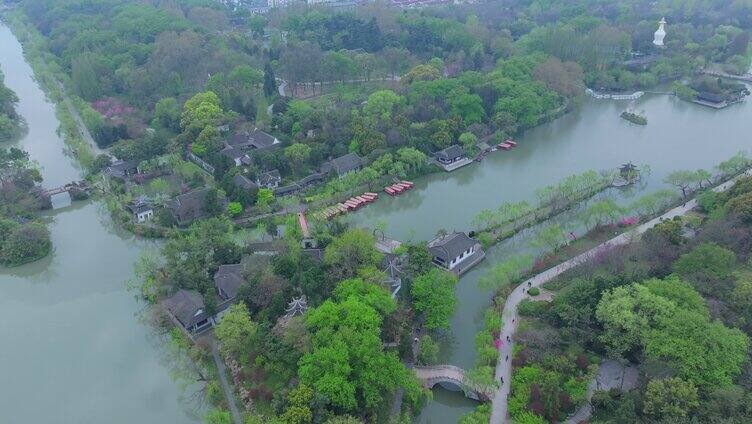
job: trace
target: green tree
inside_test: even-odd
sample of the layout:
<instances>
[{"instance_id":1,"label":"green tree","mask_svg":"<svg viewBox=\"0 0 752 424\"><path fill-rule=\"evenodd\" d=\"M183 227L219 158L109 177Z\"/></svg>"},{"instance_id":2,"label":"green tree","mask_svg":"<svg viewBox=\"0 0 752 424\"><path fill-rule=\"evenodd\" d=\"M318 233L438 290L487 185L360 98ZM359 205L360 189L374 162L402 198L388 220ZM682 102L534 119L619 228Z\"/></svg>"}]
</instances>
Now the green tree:
<instances>
[{"instance_id":1,"label":"green tree","mask_svg":"<svg viewBox=\"0 0 752 424\"><path fill-rule=\"evenodd\" d=\"M428 81L437 79L441 78L441 74L439 70L432 66L424 64L420 64L411 69L408 73L403 76L402 81L408 84L411 84L416 81Z\"/></svg>"},{"instance_id":2,"label":"green tree","mask_svg":"<svg viewBox=\"0 0 752 424\"><path fill-rule=\"evenodd\" d=\"M263 86L264 92L267 97L274 97L277 93L277 86L274 71L269 62L267 62L264 67L264 75Z\"/></svg>"},{"instance_id":3,"label":"green tree","mask_svg":"<svg viewBox=\"0 0 752 424\"><path fill-rule=\"evenodd\" d=\"M313 418L313 414L310 407L311 402L313 399L314 393L312 389L302 384L289 392L287 397L288 407L281 417L284 423L289 424L308 424L312 422Z\"/></svg>"},{"instance_id":4,"label":"green tree","mask_svg":"<svg viewBox=\"0 0 752 424\"><path fill-rule=\"evenodd\" d=\"M227 206L227 213L232 217L236 217L243 213L243 209L242 204L239 202L230 202Z\"/></svg>"},{"instance_id":5,"label":"green tree","mask_svg":"<svg viewBox=\"0 0 752 424\"><path fill-rule=\"evenodd\" d=\"M154 115L154 120L157 125L171 130L177 132L180 130L180 122L181 114L180 107L176 99L172 97L167 97L158 101L155 106Z\"/></svg>"},{"instance_id":6,"label":"green tree","mask_svg":"<svg viewBox=\"0 0 752 424\"><path fill-rule=\"evenodd\" d=\"M541 229L531 243L536 247L540 248L544 248L550 251L555 251L562 246L566 244L567 240L567 236L565 231L559 224L553 224Z\"/></svg>"},{"instance_id":7,"label":"green tree","mask_svg":"<svg viewBox=\"0 0 752 424\"><path fill-rule=\"evenodd\" d=\"M51 249L52 246L49 232L43 224L38 222L33 222L15 227L10 231L7 237L0 241L0 263L9 266L15 266L37 260L47 255Z\"/></svg>"},{"instance_id":8,"label":"green tree","mask_svg":"<svg viewBox=\"0 0 752 424\"><path fill-rule=\"evenodd\" d=\"M462 119L463 124L467 126L472 124L481 123L485 117L485 112L482 100L477 94L461 94L453 97L450 100L450 105L452 113Z\"/></svg>"},{"instance_id":9,"label":"green tree","mask_svg":"<svg viewBox=\"0 0 752 424\"><path fill-rule=\"evenodd\" d=\"M524 274L531 269L533 262L532 256L528 255L514 255L495 265L484 275L478 280L478 286L485 290L499 290L513 284L519 283Z\"/></svg>"},{"instance_id":10,"label":"green tree","mask_svg":"<svg viewBox=\"0 0 752 424\"><path fill-rule=\"evenodd\" d=\"M674 263L673 267L674 271L683 276L698 276L701 278L724 279L730 276L736 264L736 256L734 252L730 250L720 246L715 243L701 243L688 253L684 254Z\"/></svg>"},{"instance_id":11,"label":"green tree","mask_svg":"<svg viewBox=\"0 0 752 424\"><path fill-rule=\"evenodd\" d=\"M196 94L185 103L180 122L181 127L184 131L195 135L208 126L213 126L217 125L223 114L219 98L213 91L209 91Z\"/></svg>"},{"instance_id":12,"label":"green tree","mask_svg":"<svg viewBox=\"0 0 752 424\"><path fill-rule=\"evenodd\" d=\"M335 268L337 273L345 278L355 276L358 270L364 267L379 265L383 255L376 249L374 237L369 233L363 230L357 229L349 229L326 247L324 256L326 264Z\"/></svg>"},{"instance_id":13,"label":"green tree","mask_svg":"<svg viewBox=\"0 0 752 424\"><path fill-rule=\"evenodd\" d=\"M674 171L667 175L664 179L664 183L674 186L680 190L683 197L686 197L688 193L688 189L690 188L692 183L696 182L696 175L694 171L678 170L680 171Z\"/></svg>"},{"instance_id":14,"label":"green tree","mask_svg":"<svg viewBox=\"0 0 752 424\"><path fill-rule=\"evenodd\" d=\"M377 90L369 96L365 105L363 108L363 112L368 115L376 118L383 122L388 122L392 119L392 115L396 106L400 104L404 99L391 90Z\"/></svg>"},{"instance_id":15,"label":"green tree","mask_svg":"<svg viewBox=\"0 0 752 424\"><path fill-rule=\"evenodd\" d=\"M459 136L458 140L463 147L467 151L471 151L476 145L478 141L477 137L472 133L468 132L464 132Z\"/></svg>"},{"instance_id":16,"label":"green tree","mask_svg":"<svg viewBox=\"0 0 752 424\"><path fill-rule=\"evenodd\" d=\"M353 283L348 283L351 287L344 291L350 293L345 297L326 301L319 307L309 310L306 316L306 325L312 336L312 350L303 356L299 364L299 374L301 382L327 398L332 408L342 411L374 412L383 406L397 388L405 388L405 399L414 405L420 394L420 388L413 373L406 369L394 353L384 351L379 331L384 317L360 295L351 291Z\"/></svg>"},{"instance_id":17,"label":"green tree","mask_svg":"<svg viewBox=\"0 0 752 424\"><path fill-rule=\"evenodd\" d=\"M308 145L300 143L294 143L284 149L284 154L287 159L293 164L293 168L297 173L301 171L304 164L310 157L311 153L311 149Z\"/></svg>"},{"instance_id":18,"label":"green tree","mask_svg":"<svg viewBox=\"0 0 752 424\"><path fill-rule=\"evenodd\" d=\"M252 339L256 334L258 329L256 324L251 320L250 315L246 306L243 302L232 305L222 318L220 322L215 328L215 334L220 342L222 350L227 354L237 358L248 351Z\"/></svg>"},{"instance_id":19,"label":"green tree","mask_svg":"<svg viewBox=\"0 0 752 424\"><path fill-rule=\"evenodd\" d=\"M216 409L212 409L206 414L205 419L208 424L232 424L232 419L229 411L227 411Z\"/></svg>"},{"instance_id":20,"label":"green tree","mask_svg":"<svg viewBox=\"0 0 752 424\"><path fill-rule=\"evenodd\" d=\"M667 419L685 419L691 411L699 406L698 392L693 383L677 378L668 378L666 379L655 379L650 381L647 386L644 399L643 412L648 416L656 420Z\"/></svg>"},{"instance_id":21,"label":"green tree","mask_svg":"<svg viewBox=\"0 0 752 424\"><path fill-rule=\"evenodd\" d=\"M274 199L274 195L272 190L267 188L259 188L256 198L256 204L260 207L264 208L269 206Z\"/></svg>"},{"instance_id":22,"label":"green tree","mask_svg":"<svg viewBox=\"0 0 752 424\"><path fill-rule=\"evenodd\" d=\"M439 346L429 335L425 335L421 337L419 345L418 362L423 365L432 365L438 363Z\"/></svg>"},{"instance_id":23,"label":"green tree","mask_svg":"<svg viewBox=\"0 0 752 424\"><path fill-rule=\"evenodd\" d=\"M449 327L449 320L454 312L456 305L455 285L457 281L457 277L448 272L435 268L425 274L421 275L414 279L411 292L413 299L413 304L416 310L424 315L426 328L433 329L445 329Z\"/></svg>"}]
</instances>

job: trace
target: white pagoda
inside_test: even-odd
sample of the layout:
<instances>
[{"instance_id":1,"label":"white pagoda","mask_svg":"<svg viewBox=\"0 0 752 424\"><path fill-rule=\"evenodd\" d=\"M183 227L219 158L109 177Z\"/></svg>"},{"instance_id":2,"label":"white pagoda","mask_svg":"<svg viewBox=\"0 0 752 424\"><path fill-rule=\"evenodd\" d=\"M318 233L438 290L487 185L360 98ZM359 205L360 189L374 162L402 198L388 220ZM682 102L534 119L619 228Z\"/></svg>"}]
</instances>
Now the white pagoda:
<instances>
[{"instance_id":1,"label":"white pagoda","mask_svg":"<svg viewBox=\"0 0 752 424\"><path fill-rule=\"evenodd\" d=\"M667 22L663 17L659 23L659 27L654 34L654 38L653 45L660 47L664 47L664 40L666 33L665 27Z\"/></svg>"}]
</instances>

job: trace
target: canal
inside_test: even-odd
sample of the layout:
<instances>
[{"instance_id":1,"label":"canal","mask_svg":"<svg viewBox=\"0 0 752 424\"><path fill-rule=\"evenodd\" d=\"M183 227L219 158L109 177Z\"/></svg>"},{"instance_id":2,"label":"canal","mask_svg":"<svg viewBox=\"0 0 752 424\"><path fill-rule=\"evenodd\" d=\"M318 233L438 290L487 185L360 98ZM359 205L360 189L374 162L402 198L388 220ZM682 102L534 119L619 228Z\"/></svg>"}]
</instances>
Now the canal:
<instances>
[{"instance_id":1,"label":"canal","mask_svg":"<svg viewBox=\"0 0 752 424\"><path fill-rule=\"evenodd\" d=\"M164 341L141 318L142 307L126 289L125 282L133 275L133 263L147 244L115 228L101 203L89 202L58 209L47 216L54 250L48 257L28 265L10 269L0 268L0 338L3 342L0 351L0 373L4 381L0 388L0 423L58 423L62 424L133 423L198 423L195 403L183 399L191 394L173 379ZM0 23L0 68L4 71L6 84L19 95L19 111L29 126L28 134L14 144L25 149L41 167L45 186L51 187L81 178L81 170L66 150L62 139L55 133L58 126L54 108L34 80L32 71L23 56L21 46L7 28Z\"/></svg>"},{"instance_id":2,"label":"canal","mask_svg":"<svg viewBox=\"0 0 752 424\"><path fill-rule=\"evenodd\" d=\"M749 151L752 146L749 136L752 131L752 105L749 101L718 111L681 101L667 95L647 95L636 101L636 109L644 111L649 121L647 126L632 125L618 116L630 102L585 98L577 110L554 121L528 131L518 140L519 146L515 150L493 152L481 164L473 164L451 173L434 174L416 180L414 189L399 197L382 196L379 201L348 217L352 224L366 226L385 224L387 235L400 240L429 240L440 230L470 230L472 217L483 208L495 208L502 203L525 200L534 201L536 188L556 183L566 176L590 169L600 170L613 169L627 161L649 165L652 171L638 190L632 190L634 196L666 187L661 181L670 172L679 169L709 169L741 150ZM487 260L470 272L464 275L457 286L458 306L452 321L450 348L443 352L445 362L469 369L475 362L475 335L482 325L482 314L489 305L490 294L477 288L477 281L493 263L528 247L530 231L489 249ZM456 422L460 415L472 409L474 404L455 394L435 389L434 400L423 411L417 422L439 424ZM571 215L562 219L573 220ZM626 202L630 199L617 199Z\"/></svg>"}]
</instances>

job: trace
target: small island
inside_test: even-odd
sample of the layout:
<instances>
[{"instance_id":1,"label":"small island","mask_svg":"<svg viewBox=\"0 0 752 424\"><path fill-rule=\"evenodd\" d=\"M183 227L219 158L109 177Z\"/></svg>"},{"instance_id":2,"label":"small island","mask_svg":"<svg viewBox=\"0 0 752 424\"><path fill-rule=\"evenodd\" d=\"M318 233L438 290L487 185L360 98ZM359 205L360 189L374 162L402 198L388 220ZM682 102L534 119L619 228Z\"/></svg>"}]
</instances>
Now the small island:
<instances>
[{"instance_id":1,"label":"small island","mask_svg":"<svg viewBox=\"0 0 752 424\"><path fill-rule=\"evenodd\" d=\"M624 119L634 124L641 125L647 125L647 118L634 112L628 111L623 111L620 116Z\"/></svg>"},{"instance_id":2,"label":"small island","mask_svg":"<svg viewBox=\"0 0 752 424\"><path fill-rule=\"evenodd\" d=\"M722 109L739 102L743 101L750 93L745 84L738 82L724 80L723 78L702 77L685 84L679 83L675 83L673 87L675 93L680 99L716 109Z\"/></svg>"},{"instance_id":3,"label":"small island","mask_svg":"<svg viewBox=\"0 0 752 424\"><path fill-rule=\"evenodd\" d=\"M0 143L0 265L11 267L20 265L40 259L48 254L51 249L50 236L45 224L38 219L36 212L49 206L49 199L39 195L38 184L42 182L42 177L36 165L31 161L27 152L14 147L7 149ZM10 141L19 135L24 127L23 120L16 110L18 99L16 93L4 85L4 75L0 71L0 142Z\"/></svg>"},{"instance_id":4,"label":"small island","mask_svg":"<svg viewBox=\"0 0 752 424\"><path fill-rule=\"evenodd\" d=\"M17 148L4 149L0 147L0 265L11 267L25 264L45 257L51 249L51 244L49 232L45 224L38 219L36 212L47 206L35 189L42 179L40 172L29 159L28 153Z\"/></svg>"}]
</instances>

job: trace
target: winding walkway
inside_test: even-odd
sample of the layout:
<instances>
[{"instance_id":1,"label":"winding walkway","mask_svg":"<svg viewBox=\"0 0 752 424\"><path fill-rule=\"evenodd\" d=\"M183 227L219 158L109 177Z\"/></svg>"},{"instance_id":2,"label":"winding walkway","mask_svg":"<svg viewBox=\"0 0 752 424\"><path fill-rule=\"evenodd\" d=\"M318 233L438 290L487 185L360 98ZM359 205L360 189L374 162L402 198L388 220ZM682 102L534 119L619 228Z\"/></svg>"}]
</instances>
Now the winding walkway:
<instances>
[{"instance_id":1,"label":"winding walkway","mask_svg":"<svg viewBox=\"0 0 752 424\"><path fill-rule=\"evenodd\" d=\"M493 424L505 423L509 422L507 401L510 392L512 369L511 363L514 344L513 338L518 322L517 307L522 300L528 298L526 291L529 287L538 287L565 272L596 257L599 253L606 252L614 247L627 245L663 220L669 220L677 216L681 216L692 210L697 204L696 199L691 199L681 206L676 207L657 217L629 231L623 233L595 247L533 277L516 287L507 298L502 315L502 323L500 338L504 343L501 349L495 373L496 381L503 379L492 399L492 413L490 421ZM743 174L713 188L713 191L722 192L732 186L735 180L744 175L752 175L752 170L748 170Z\"/></svg>"},{"instance_id":2,"label":"winding walkway","mask_svg":"<svg viewBox=\"0 0 752 424\"><path fill-rule=\"evenodd\" d=\"M223 389L230 411L233 424L242 424L243 422L242 416L237 406L233 388L227 378L227 370L219 352L216 339L215 341L212 336L211 345L211 351L213 359L217 368L218 375L222 389Z\"/></svg>"},{"instance_id":3,"label":"winding walkway","mask_svg":"<svg viewBox=\"0 0 752 424\"><path fill-rule=\"evenodd\" d=\"M80 135L89 146L93 155L96 156L106 153L106 151L100 148L95 141L88 128L85 124L77 109L66 93L64 86L58 81L56 81L65 106L74 120L79 131Z\"/></svg>"}]
</instances>

